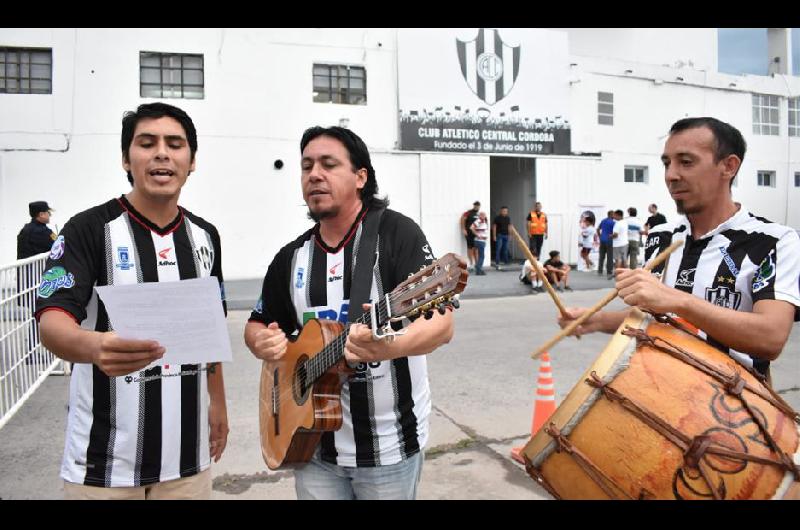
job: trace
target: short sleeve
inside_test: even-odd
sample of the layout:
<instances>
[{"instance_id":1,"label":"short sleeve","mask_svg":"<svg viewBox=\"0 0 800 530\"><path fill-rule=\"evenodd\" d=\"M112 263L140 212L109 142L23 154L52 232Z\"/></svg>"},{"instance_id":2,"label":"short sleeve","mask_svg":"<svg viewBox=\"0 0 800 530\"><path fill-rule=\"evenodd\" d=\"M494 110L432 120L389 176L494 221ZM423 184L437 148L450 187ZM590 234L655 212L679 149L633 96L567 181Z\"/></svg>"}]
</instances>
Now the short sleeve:
<instances>
[{"instance_id":1,"label":"short sleeve","mask_svg":"<svg viewBox=\"0 0 800 530\"><path fill-rule=\"evenodd\" d=\"M759 264L753 277L751 285L754 303L761 300L781 300L791 303L796 307L800 307L800 236L793 230L785 233Z\"/></svg>"},{"instance_id":2,"label":"short sleeve","mask_svg":"<svg viewBox=\"0 0 800 530\"><path fill-rule=\"evenodd\" d=\"M90 225L83 219L72 218L64 227L61 233L52 244L37 293L36 314L37 320L46 308L59 308L72 314L79 323L86 319L86 307L91 299L98 274L97 259L97 247Z\"/></svg>"}]
</instances>

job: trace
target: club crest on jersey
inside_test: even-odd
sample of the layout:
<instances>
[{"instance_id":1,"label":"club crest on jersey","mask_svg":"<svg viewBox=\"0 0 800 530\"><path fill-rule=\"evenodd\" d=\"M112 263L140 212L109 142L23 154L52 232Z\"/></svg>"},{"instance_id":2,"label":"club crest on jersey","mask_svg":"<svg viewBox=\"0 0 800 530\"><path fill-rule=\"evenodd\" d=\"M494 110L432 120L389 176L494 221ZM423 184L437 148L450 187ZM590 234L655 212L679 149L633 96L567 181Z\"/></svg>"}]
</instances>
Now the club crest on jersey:
<instances>
[{"instance_id":1,"label":"club crest on jersey","mask_svg":"<svg viewBox=\"0 0 800 530\"><path fill-rule=\"evenodd\" d=\"M51 248L50 254L50 258L54 260L58 260L64 255L65 247L65 241L63 235L59 235L54 242Z\"/></svg>"},{"instance_id":2,"label":"club crest on jersey","mask_svg":"<svg viewBox=\"0 0 800 530\"><path fill-rule=\"evenodd\" d=\"M304 284L303 280L304 272L304 268L300 267L297 269L295 286L298 290L302 288Z\"/></svg>"},{"instance_id":3,"label":"club crest on jersey","mask_svg":"<svg viewBox=\"0 0 800 530\"><path fill-rule=\"evenodd\" d=\"M431 251L429 244L425 244L422 248L422 252L426 254L424 259L427 260L433 261L435 259Z\"/></svg>"},{"instance_id":4,"label":"club crest on jersey","mask_svg":"<svg viewBox=\"0 0 800 530\"><path fill-rule=\"evenodd\" d=\"M58 266L50 269L43 273L42 280L38 289L38 296L41 298L49 298L57 289L68 289L74 286L75 282L73 274L66 271L63 267Z\"/></svg>"},{"instance_id":5,"label":"club crest on jersey","mask_svg":"<svg viewBox=\"0 0 800 530\"><path fill-rule=\"evenodd\" d=\"M684 270L679 271L679 275L675 283L675 287L683 287L692 288L694 285L694 276L696 271L696 267L692 269Z\"/></svg>"},{"instance_id":6,"label":"club crest on jersey","mask_svg":"<svg viewBox=\"0 0 800 530\"><path fill-rule=\"evenodd\" d=\"M260 314L263 314L263 297L260 296L254 308L254 311Z\"/></svg>"},{"instance_id":7,"label":"club crest on jersey","mask_svg":"<svg viewBox=\"0 0 800 530\"><path fill-rule=\"evenodd\" d=\"M136 265L130 261L130 253L128 247L117 247L117 253L118 263L115 264L115 267L125 271L132 269Z\"/></svg>"},{"instance_id":8,"label":"club crest on jersey","mask_svg":"<svg viewBox=\"0 0 800 530\"><path fill-rule=\"evenodd\" d=\"M195 250L196 257L200 264L206 272L211 272L214 258L214 254L213 250L206 246L202 246Z\"/></svg>"},{"instance_id":9,"label":"club crest on jersey","mask_svg":"<svg viewBox=\"0 0 800 530\"><path fill-rule=\"evenodd\" d=\"M773 249L762 261L757 271L753 281L753 292L755 293L760 291L769 285L769 281L775 277L776 269L773 259L773 257L775 250Z\"/></svg>"},{"instance_id":10,"label":"club crest on jersey","mask_svg":"<svg viewBox=\"0 0 800 530\"><path fill-rule=\"evenodd\" d=\"M715 305L729 309L738 310L741 300L741 293L724 286L720 286L714 289L706 288L706 300Z\"/></svg>"}]
</instances>

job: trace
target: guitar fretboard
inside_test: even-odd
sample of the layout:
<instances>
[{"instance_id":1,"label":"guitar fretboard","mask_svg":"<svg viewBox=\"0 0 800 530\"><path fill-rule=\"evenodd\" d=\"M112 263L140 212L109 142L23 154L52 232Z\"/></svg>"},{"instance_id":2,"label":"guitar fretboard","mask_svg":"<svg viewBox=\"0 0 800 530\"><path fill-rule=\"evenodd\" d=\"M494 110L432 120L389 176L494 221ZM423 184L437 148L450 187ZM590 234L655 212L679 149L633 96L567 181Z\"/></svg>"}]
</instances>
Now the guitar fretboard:
<instances>
[{"instance_id":1,"label":"guitar fretboard","mask_svg":"<svg viewBox=\"0 0 800 530\"><path fill-rule=\"evenodd\" d=\"M312 384L329 369L344 357L344 349L349 332L349 323L343 332L328 344L315 356L308 361L305 366L306 377L304 379L306 388ZM383 326L388 319L388 309L385 300L381 300L375 306L378 319L378 327ZM368 310L354 322L371 326L371 319L370 312Z\"/></svg>"}]
</instances>

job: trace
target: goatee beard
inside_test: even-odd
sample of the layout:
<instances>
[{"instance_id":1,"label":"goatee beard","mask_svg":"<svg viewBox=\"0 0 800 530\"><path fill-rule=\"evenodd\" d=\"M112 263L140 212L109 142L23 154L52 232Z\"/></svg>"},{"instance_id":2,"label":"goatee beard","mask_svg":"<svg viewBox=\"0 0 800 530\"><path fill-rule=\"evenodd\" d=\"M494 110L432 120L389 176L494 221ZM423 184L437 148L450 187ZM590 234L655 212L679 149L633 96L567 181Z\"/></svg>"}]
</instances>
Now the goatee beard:
<instances>
[{"instance_id":1,"label":"goatee beard","mask_svg":"<svg viewBox=\"0 0 800 530\"><path fill-rule=\"evenodd\" d=\"M684 215L685 213L684 204L683 200L675 200L677 211L679 214Z\"/></svg>"},{"instance_id":2,"label":"goatee beard","mask_svg":"<svg viewBox=\"0 0 800 530\"><path fill-rule=\"evenodd\" d=\"M338 214L338 209L334 209L317 212L313 212L309 207L307 215L309 218L315 222L320 222L322 219L334 217Z\"/></svg>"}]
</instances>

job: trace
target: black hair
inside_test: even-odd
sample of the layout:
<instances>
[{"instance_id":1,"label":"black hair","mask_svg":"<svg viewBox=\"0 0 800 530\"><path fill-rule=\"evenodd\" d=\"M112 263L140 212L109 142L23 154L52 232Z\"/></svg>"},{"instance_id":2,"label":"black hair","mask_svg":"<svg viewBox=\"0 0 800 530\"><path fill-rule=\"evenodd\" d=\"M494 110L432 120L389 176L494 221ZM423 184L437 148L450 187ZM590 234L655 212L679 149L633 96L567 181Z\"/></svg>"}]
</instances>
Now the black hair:
<instances>
[{"instance_id":1,"label":"black hair","mask_svg":"<svg viewBox=\"0 0 800 530\"><path fill-rule=\"evenodd\" d=\"M715 139L714 152L714 161L716 163L732 154L737 156L742 163L746 150L746 143L740 131L731 125L712 117L697 117L695 118L686 118L679 120L672 125L669 131L670 135L689 129L695 128L706 127L710 129ZM732 187L733 177L729 183Z\"/></svg>"},{"instance_id":2,"label":"black hair","mask_svg":"<svg viewBox=\"0 0 800 530\"><path fill-rule=\"evenodd\" d=\"M629 207L627 210L629 215L633 217L635 217L637 214L637 209L634 207Z\"/></svg>"},{"instance_id":3,"label":"black hair","mask_svg":"<svg viewBox=\"0 0 800 530\"><path fill-rule=\"evenodd\" d=\"M615 214L620 216L624 216L624 212L620 209L614 211Z\"/></svg>"},{"instance_id":4,"label":"black hair","mask_svg":"<svg viewBox=\"0 0 800 530\"><path fill-rule=\"evenodd\" d=\"M172 118L179 122L185 131L191 154L191 160L193 160L198 147L196 130L193 122L186 112L179 108L162 102L156 102L139 105L136 111L128 111L123 114L122 122L121 145L122 151L125 161L129 162L129 151L133 138L136 126L141 119L156 119L167 116ZM133 178L129 170L127 176L129 183L133 186Z\"/></svg>"},{"instance_id":5,"label":"black hair","mask_svg":"<svg viewBox=\"0 0 800 530\"><path fill-rule=\"evenodd\" d=\"M378 197L378 186L375 171L373 167L367 146L359 136L350 130L342 127L334 126L328 127L314 126L305 130L301 139L300 146L301 154L310 142L320 136L328 136L341 142L347 150L354 171L364 168L367 172L367 180L360 194L362 202L365 206L387 207L389 203L388 197L382 199Z\"/></svg>"}]
</instances>

